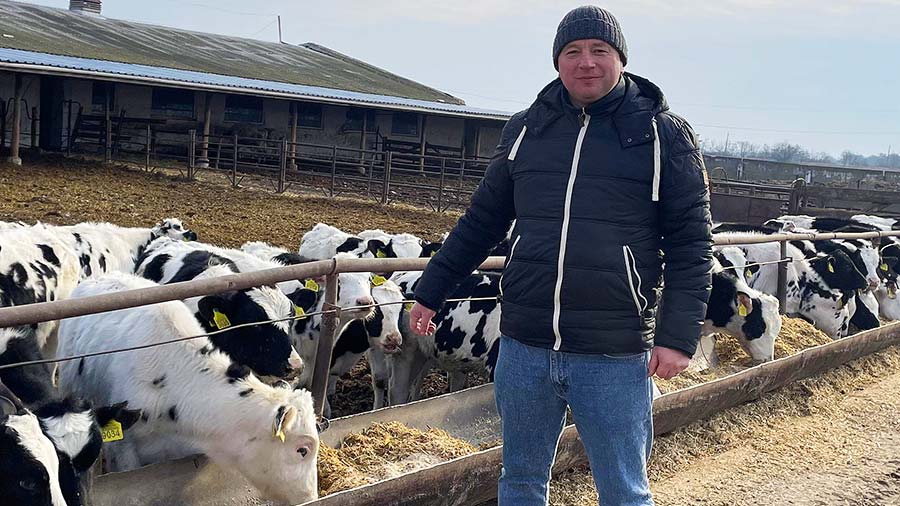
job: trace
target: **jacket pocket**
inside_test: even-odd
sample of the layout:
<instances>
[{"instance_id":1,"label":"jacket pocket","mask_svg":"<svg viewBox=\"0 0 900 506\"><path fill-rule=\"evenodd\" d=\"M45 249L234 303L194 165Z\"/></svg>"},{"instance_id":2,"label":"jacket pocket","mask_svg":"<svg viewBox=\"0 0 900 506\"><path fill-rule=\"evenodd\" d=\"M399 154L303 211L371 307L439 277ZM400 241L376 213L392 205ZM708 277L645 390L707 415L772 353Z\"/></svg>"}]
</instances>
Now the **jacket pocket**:
<instances>
[{"instance_id":1,"label":"jacket pocket","mask_svg":"<svg viewBox=\"0 0 900 506\"><path fill-rule=\"evenodd\" d=\"M648 302L641 292L641 279L632 250L629 246L623 244L623 256L628 283L637 313L638 317L643 317L643 311L647 308Z\"/></svg>"},{"instance_id":2,"label":"jacket pocket","mask_svg":"<svg viewBox=\"0 0 900 506\"><path fill-rule=\"evenodd\" d=\"M501 276L499 287L500 295L502 300L503 294L503 286L504 276L506 269L510 264L513 258L516 247L519 242L521 235L517 235L516 239L514 240L504 267L504 272Z\"/></svg>"}]
</instances>

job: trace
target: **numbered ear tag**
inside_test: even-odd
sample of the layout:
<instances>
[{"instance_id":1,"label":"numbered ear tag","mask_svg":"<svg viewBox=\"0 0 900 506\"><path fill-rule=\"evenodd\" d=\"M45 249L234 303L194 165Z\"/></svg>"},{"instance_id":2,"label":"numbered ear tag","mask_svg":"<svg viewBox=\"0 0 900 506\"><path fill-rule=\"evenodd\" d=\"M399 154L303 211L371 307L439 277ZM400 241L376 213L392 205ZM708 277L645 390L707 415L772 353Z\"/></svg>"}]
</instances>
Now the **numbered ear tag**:
<instances>
[{"instance_id":1,"label":"numbered ear tag","mask_svg":"<svg viewBox=\"0 0 900 506\"><path fill-rule=\"evenodd\" d=\"M387 257L386 253L382 250L381 251L380 249L376 251L376 258L385 258Z\"/></svg>"},{"instance_id":2,"label":"numbered ear tag","mask_svg":"<svg viewBox=\"0 0 900 506\"><path fill-rule=\"evenodd\" d=\"M377 287L383 285L388 280L384 277L379 275L377 275L372 278L372 282L371 283L373 287Z\"/></svg>"},{"instance_id":3,"label":"numbered ear tag","mask_svg":"<svg viewBox=\"0 0 900 506\"><path fill-rule=\"evenodd\" d=\"M225 314L221 312L217 309L215 309L213 315L213 323L217 329L221 330L231 326L231 322Z\"/></svg>"},{"instance_id":4,"label":"numbered ear tag","mask_svg":"<svg viewBox=\"0 0 900 506\"><path fill-rule=\"evenodd\" d=\"M108 424L101 428L102 440L105 443L122 440L124 439L124 434L121 423L115 420L111 420Z\"/></svg>"},{"instance_id":5,"label":"numbered ear tag","mask_svg":"<svg viewBox=\"0 0 900 506\"><path fill-rule=\"evenodd\" d=\"M749 314L747 309L744 305L740 304L738 306L738 312L741 317L745 317Z\"/></svg>"},{"instance_id":6,"label":"numbered ear tag","mask_svg":"<svg viewBox=\"0 0 900 506\"><path fill-rule=\"evenodd\" d=\"M299 306L295 305L294 304L294 308L295 316L299 319L304 319L306 318L306 314L303 308Z\"/></svg>"},{"instance_id":7,"label":"numbered ear tag","mask_svg":"<svg viewBox=\"0 0 900 506\"><path fill-rule=\"evenodd\" d=\"M317 292L319 291L319 286L315 280L311 279L306 280L304 287L308 289Z\"/></svg>"}]
</instances>

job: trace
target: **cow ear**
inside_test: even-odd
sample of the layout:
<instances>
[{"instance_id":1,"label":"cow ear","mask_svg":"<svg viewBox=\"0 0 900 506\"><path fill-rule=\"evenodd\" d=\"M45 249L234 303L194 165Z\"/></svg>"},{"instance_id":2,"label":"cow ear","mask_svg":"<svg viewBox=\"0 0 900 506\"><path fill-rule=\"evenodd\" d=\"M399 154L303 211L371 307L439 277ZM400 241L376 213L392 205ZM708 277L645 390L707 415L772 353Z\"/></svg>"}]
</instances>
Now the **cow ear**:
<instances>
[{"instance_id":1,"label":"cow ear","mask_svg":"<svg viewBox=\"0 0 900 506\"><path fill-rule=\"evenodd\" d=\"M297 411L295 407L290 405L283 405L278 408L273 424L273 438L280 439L283 443L285 440L285 428L290 427L297 415Z\"/></svg>"},{"instance_id":2,"label":"cow ear","mask_svg":"<svg viewBox=\"0 0 900 506\"><path fill-rule=\"evenodd\" d=\"M208 322L211 326L220 330L232 326L228 317L232 312L232 306L231 301L223 297L217 296L208 296L201 298L198 302L198 311L203 319Z\"/></svg>"},{"instance_id":3,"label":"cow ear","mask_svg":"<svg viewBox=\"0 0 900 506\"><path fill-rule=\"evenodd\" d=\"M126 430L135 424L140 418L142 411L138 410L127 409L128 402L124 401L110 406L99 407L94 410L95 416L97 418L98 424L102 427L106 426L111 420L116 420L122 425L122 429Z\"/></svg>"},{"instance_id":4,"label":"cow ear","mask_svg":"<svg viewBox=\"0 0 900 506\"><path fill-rule=\"evenodd\" d=\"M753 308L752 298L744 292L738 292L736 296L737 308L740 316L745 317L749 315L752 312Z\"/></svg>"},{"instance_id":5,"label":"cow ear","mask_svg":"<svg viewBox=\"0 0 900 506\"><path fill-rule=\"evenodd\" d=\"M294 305L301 308L307 312L314 307L317 299L317 292L307 288L301 288L288 295L288 297Z\"/></svg>"},{"instance_id":6,"label":"cow ear","mask_svg":"<svg viewBox=\"0 0 900 506\"><path fill-rule=\"evenodd\" d=\"M8 416L14 415L19 411L14 401L4 396L0 395L0 415Z\"/></svg>"}]
</instances>

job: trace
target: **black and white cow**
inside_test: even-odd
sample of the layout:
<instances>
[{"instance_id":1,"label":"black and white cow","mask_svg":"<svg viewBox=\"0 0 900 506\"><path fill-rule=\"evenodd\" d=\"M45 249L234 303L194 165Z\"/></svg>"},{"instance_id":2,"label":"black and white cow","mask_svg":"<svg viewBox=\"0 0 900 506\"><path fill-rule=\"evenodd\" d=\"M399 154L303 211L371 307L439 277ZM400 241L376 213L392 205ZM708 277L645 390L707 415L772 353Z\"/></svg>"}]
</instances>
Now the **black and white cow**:
<instances>
[{"instance_id":1,"label":"black and white cow","mask_svg":"<svg viewBox=\"0 0 900 506\"><path fill-rule=\"evenodd\" d=\"M168 218L159 222L152 228L138 228L123 227L109 223L95 222L85 222L69 226L54 226L39 223L33 227L47 229L74 252L81 267L81 278L85 279L96 274L113 271L130 273L134 271L135 263L145 247L158 237L168 237L175 240L192 241L197 239L196 233L186 228L178 218Z\"/></svg>"},{"instance_id":2,"label":"black and white cow","mask_svg":"<svg viewBox=\"0 0 900 506\"><path fill-rule=\"evenodd\" d=\"M349 323L340 334L333 348L327 395L334 396L338 379L352 369L365 354L368 358L375 397L373 410L385 406L389 374L385 355L393 355L401 351L402 335L399 325L403 308L404 295L395 283L389 280L380 282L371 289L376 305L374 315L363 320L355 320ZM325 416L330 418L330 406L326 404Z\"/></svg>"},{"instance_id":3,"label":"black and white cow","mask_svg":"<svg viewBox=\"0 0 900 506\"><path fill-rule=\"evenodd\" d=\"M11 392L0 383L0 496L5 504L43 506L68 506L59 481L59 463L55 447L42 430L38 418Z\"/></svg>"},{"instance_id":4,"label":"black and white cow","mask_svg":"<svg viewBox=\"0 0 900 506\"><path fill-rule=\"evenodd\" d=\"M296 315L295 304L276 287L263 286L200 297L192 297L184 301L193 312L205 331L230 330L211 336L212 343L240 364L248 366L259 375L283 377L299 373L303 366L303 361L294 347L290 336L291 324L289 320L237 328L242 324L289 318ZM232 260L208 251L193 248L187 243L160 238L148 246L137 264L136 273L144 278L162 284L224 276L240 272Z\"/></svg>"},{"instance_id":5,"label":"black and white cow","mask_svg":"<svg viewBox=\"0 0 900 506\"><path fill-rule=\"evenodd\" d=\"M712 356L714 349L714 340L712 336L716 333L726 333L736 338L746 352L756 361L769 361L774 359L774 345L782 325L778 301L775 297L755 290L747 285L741 273L736 272L732 269L724 269L716 257L713 264L712 285L705 321L701 331L701 344L698 348L695 360L701 359L711 365L715 365Z\"/></svg>"},{"instance_id":6,"label":"black and white cow","mask_svg":"<svg viewBox=\"0 0 900 506\"><path fill-rule=\"evenodd\" d=\"M841 250L808 259L793 244L787 244L787 256L792 259L787 265L787 303L785 313L792 316L798 316L805 319L830 336L835 339L845 336L849 328L850 310L846 305L854 300L855 291L868 286L865 276L858 271L850 258ZM778 243L762 243L749 245L716 247L716 256L724 268L736 268L738 273L743 272L749 286L769 295L777 295L777 264L771 263L780 260L780 247Z\"/></svg>"},{"instance_id":7,"label":"black and white cow","mask_svg":"<svg viewBox=\"0 0 900 506\"><path fill-rule=\"evenodd\" d=\"M80 398L72 396L63 397L52 387L50 368L45 365L30 365L0 371L4 380L0 382L0 387L24 407L28 408L29 414L35 416L41 433L48 438L56 454L53 460L57 474L53 478L60 487L66 504L76 506L90 503L93 475L90 469L99 457L102 441L100 428L113 419L118 420L127 430L141 413L126 409L124 404L94 409L90 403ZM11 352L6 352L0 364L4 365L43 358L33 345L33 339L15 341L16 351L13 362L9 362ZM8 465L7 455L3 452L0 456L0 468ZM15 457L10 454L9 459L28 459L27 455ZM25 415L19 411L16 415Z\"/></svg>"},{"instance_id":8,"label":"black and white cow","mask_svg":"<svg viewBox=\"0 0 900 506\"><path fill-rule=\"evenodd\" d=\"M8 229L0 231L0 307L7 307L66 299L78 283L80 269L76 254L45 227L37 226L25 228ZM56 320L31 325L29 329L0 328L0 357L4 353L10 341L27 337L35 340L37 349L42 349L54 333L57 325ZM48 350L51 356L54 350Z\"/></svg>"},{"instance_id":9,"label":"black and white cow","mask_svg":"<svg viewBox=\"0 0 900 506\"><path fill-rule=\"evenodd\" d=\"M376 245L375 251L377 257L415 258L430 257L434 255L442 246L442 242L430 242L408 233L390 234L378 229L361 231L358 236L371 243ZM384 248L378 249L378 244L384 244Z\"/></svg>"},{"instance_id":10,"label":"black and white cow","mask_svg":"<svg viewBox=\"0 0 900 506\"><path fill-rule=\"evenodd\" d=\"M233 361L208 339L200 338L122 354L93 356L78 362L67 362L60 367L60 386L66 392L85 396L97 403L128 402L130 407L142 409L142 417L126 434L126 438L109 446L106 453L108 465L112 471L131 470L146 465L202 452L223 467L236 470L255 486L265 498L287 504L298 504L317 498L316 460L319 442L312 399L308 391L265 384L247 368ZM84 354L108 349L111 341L118 347L134 347L152 344L204 333L190 309L179 300L164 303L64 320L60 329L60 352L69 355ZM153 282L131 275L112 273L81 283L72 297L83 297L122 292L154 286Z\"/></svg>"},{"instance_id":11,"label":"black and white cow","mask_svg":"<svg viewBox=\"0 0 900 506\"><path fill-rule=\"evenodd\" d=\"M360 258L388 257L386 249L387 244L377 239L366 240L359 236L349 234L335 227L322 223L318 223L309 231L302 236L298 253L305 261L330 259L339 253L350 253Z\"/></svg>"},{"instance_id":12,"label":"black and white cow","mask_svg":"<svg viewBox=\"0 0 900 506\"><path fill-rule=\"evenodd\" d=\"M391 405L402 404L419 398L421 383L431 366L435 365L448 372L451 392L465 387L465 374L470 371L485 372L492 379L499 351L500 339L500 302L496 299L500 294L500 275L496 273L476 272L463 281L452 295L450 299L475 298L487 298L491 300L481 300L446 303L433 319L436 325L436 330L433 336L420 336L411 331L408 324L408 313L404 310L400 327L403 335L403 343L400 353L389 356L390 372L389 401ZM395 273L392 279L410 299L422 272Z\"/></svg>"}]
</instances>

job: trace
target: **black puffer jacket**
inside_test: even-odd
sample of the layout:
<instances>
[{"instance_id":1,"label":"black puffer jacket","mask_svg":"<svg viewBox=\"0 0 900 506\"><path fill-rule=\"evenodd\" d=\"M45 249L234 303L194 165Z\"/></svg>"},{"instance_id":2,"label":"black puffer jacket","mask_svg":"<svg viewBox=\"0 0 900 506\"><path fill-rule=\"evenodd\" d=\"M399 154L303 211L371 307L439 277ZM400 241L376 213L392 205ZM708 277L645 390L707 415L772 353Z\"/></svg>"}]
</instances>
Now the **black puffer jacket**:
<instances>
[{"instance_id":1,"label":"black puffer jacket","mask_svg":"<svg viewBox=\"0 0 900 506\"><path fill-rule=\"evenodd\" d=\"M415 293L418 302L437 310L455 288L504 236L515 218L511 247L502 281L502 333L527 344L569 352L614 354L646 351L655 344L694 354L711 284L711 223L705 170L693 131L683 119L670 113L660 89L647 80L627 73L610 94L584 110L573 107L559 79L548 85L530 108L513 116L506 124L497 150L468 209L424 273ZM663 277L666 283L659 301Z\"/></svg>"}]
</instances>

